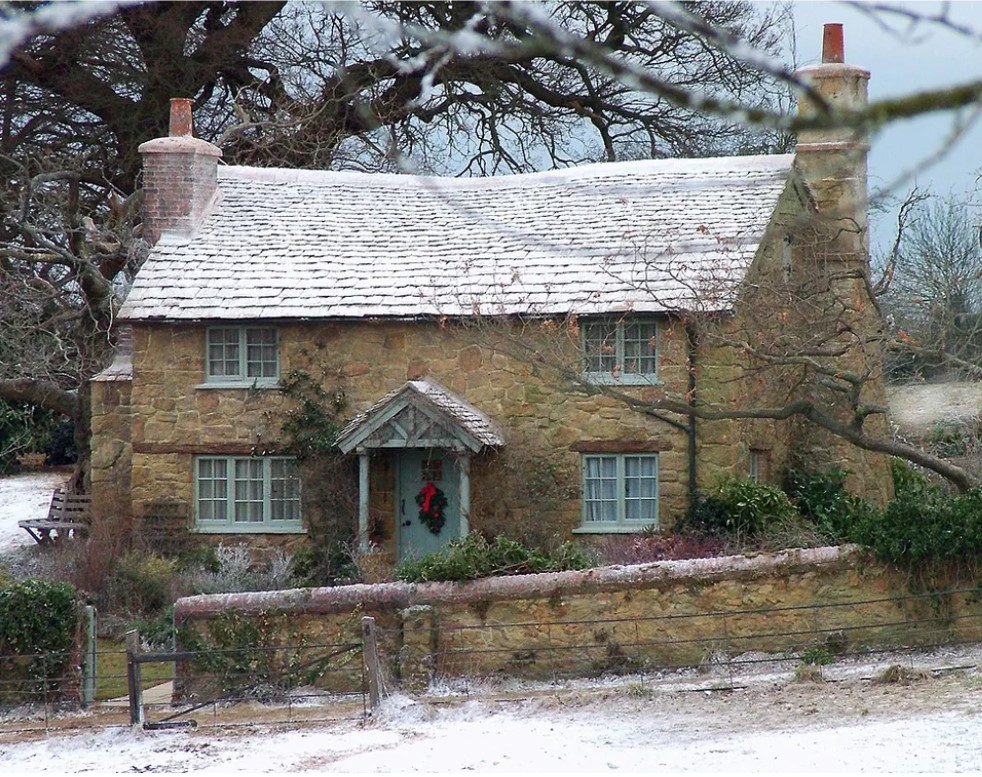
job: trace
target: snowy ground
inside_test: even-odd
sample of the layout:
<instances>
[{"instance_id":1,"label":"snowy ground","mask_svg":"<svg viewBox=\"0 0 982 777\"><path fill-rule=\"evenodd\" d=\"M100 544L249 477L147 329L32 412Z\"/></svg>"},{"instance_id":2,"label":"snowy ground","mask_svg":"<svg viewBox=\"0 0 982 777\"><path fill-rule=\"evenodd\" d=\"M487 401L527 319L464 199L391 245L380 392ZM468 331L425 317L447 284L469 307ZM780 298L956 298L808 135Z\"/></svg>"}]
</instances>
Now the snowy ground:
<instances>
[{"instance_id":1,"label":"snowy ground","mask_svg":"<svg viewBox=\"0 0 982 777\"><path fill-rule=\"evenodd\" d=\"M18 526L18 520L44 517L47 513L51 500L53 489L64 485L70 474L66 471L43 470L7 476L0 478L0 555L27 546L33 546L34 542L26 531Z\"/></svg>"},{"instance_id":2,"label":"snowy ground","mask_svg":"<svg viewBox=\"0 0 982 777\"><path fill-rule=\"evenodd\" d=\"M792 666L752 666L740 677L717 668L709 673L569 682L560 686L480 684L443 689L419 701L393 696L370 721L281 727L203 728L193 732L146 732L122 728L57 735L2 733L23 724L0 719L0 773L41 772L326 772L337 773L476 772L582 773L597 772L945 772L982 770L982 673L978 670L982 650L976 647L942 649L929 654L893 654L841 660L823 669L823 681L796 680ZM904 667L902 682L880 682L877 678L888 665Z\"/></svg>"},{"instance_id":3,"label":"snowy ground","mask_svg":"<svg viewBox=\"0 0 982 777\"><path fill-rule=\"evenodd\" d=\"M560 685L460 683L435 689L421 701L393 696L370 720L284 726L240 725L263 717L248 710L235 728L202 727L192 732L145 732L122 727L98 728L97 711L50 717L48 733L25 731L45 727L44 714L32 710L0 713L0 773L255 772L405 773L528 772L575 773L608 772L931 772L982 771L982 646L964 646L917 654L897 653L841 659L823 669L820 683L795 678L796 662L757 661L737 666L714 665L705 673L573 681ZM0 556L37 555L28 534L16 526L19 519L44 515L53 490L68 474L47 472L0 478ZM876 682L880 674L888 667L902 667L902 682ZM83 731L56 731L58 726L90 725Z\"/></svg>"}]
</instances>

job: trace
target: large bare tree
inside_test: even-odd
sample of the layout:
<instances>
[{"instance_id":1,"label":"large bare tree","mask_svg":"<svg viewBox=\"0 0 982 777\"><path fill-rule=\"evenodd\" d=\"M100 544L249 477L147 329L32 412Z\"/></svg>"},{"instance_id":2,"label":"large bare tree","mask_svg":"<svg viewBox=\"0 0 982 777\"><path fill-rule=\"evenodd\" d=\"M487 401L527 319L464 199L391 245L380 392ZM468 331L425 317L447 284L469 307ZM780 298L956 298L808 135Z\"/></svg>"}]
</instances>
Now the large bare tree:
<instances>
[{"instance_id":1,"label":"large bare tree","mask_svg":"<svg viewBox=\"0 0 982 777\"><path fill-rule=\"evenodd\" d=\"M520 171L600 159L751 152L785 146L789 131L844 122L871 124L969 104L982 94L979 81L877 103L856 115L840 115L829 105L806 120L790 118L786 95L800 83L776 55L789 32L787 8L708 0L701 3L601 3L367 2L334 6L278 2L40 3L6 4L0 10L8 34L0 43L3 110L0 120L0 288L5 300L1 317L0 398L31 402L76 418L83 451L87 440L85 382L109 359L117 301L147 251L140 234L138 144L166 132L167 101L176 95L193 98L198 135L223 145L228 160L253 164L471 174Z\"/></svg>"}]
</instances>

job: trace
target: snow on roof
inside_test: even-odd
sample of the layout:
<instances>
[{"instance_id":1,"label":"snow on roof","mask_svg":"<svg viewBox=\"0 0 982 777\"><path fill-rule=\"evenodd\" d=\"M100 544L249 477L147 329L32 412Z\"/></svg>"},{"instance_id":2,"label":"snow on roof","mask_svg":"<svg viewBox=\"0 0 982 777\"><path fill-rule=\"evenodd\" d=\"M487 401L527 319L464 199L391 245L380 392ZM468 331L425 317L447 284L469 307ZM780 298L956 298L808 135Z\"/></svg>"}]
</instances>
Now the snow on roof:
<instances>
[{"instance_id":1,"label":"snow on roof","mask_svg":"<svg viewBox=\"0 0 982 777\"><path fill-rule=\"evenodd\" d=\"M164 234L141 269L120 315L123 319L203 320L364 318L486 314L579 314L729 307L729 295L753 259L793 166L791 154L687 160L654 160L601 164L523 175L467 179L236 167L219 168L220 205L192 237Z\"/></svg>"},{"instance_id":2,"label":"snow on roof","mask_svg":"<svg viewBox=\"0 0 982 777\"><path fill-rule=\"evenodd\" d=\"M497 447L505 444L500 430L491 418L435 381L428 379L418 379L409 381L387 394L365 411L352 419L340 433L337 443L339 448L346 454L365 441L367 436L381 432L385 422L391 419L395 413L412 404L419 404L413 400L418 398L456 425L463 434L462 442L471 442L470 447L476 451L484 446Z\"/></svg>"}]
</instances>

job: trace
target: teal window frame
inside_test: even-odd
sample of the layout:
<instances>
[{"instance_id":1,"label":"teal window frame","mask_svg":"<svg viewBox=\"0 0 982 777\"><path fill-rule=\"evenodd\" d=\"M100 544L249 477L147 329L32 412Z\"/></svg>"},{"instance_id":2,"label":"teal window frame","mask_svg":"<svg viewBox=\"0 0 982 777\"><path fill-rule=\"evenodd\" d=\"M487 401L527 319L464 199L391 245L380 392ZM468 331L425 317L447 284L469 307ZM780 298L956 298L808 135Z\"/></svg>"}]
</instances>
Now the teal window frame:
<instances>
[{"instance_id":1,"label":"teal window frame","mask_svg":"<svg viewBox=\"0 0 982 777\"><path fill-rule=\"evenodd\" d=\"M658 453L583 453L581 457L581 524L576 533L634 532L646 528L659 528L660 478L660 462Z\"/></svg>"},{"instance_id":2,"label":"teal window frame","mask_svg":"<svg viewBox=\"0 0 982 777\"><path fill-rule=\"evenodd\" d=\"M586 319L580 321L582 376L587 382L599 385L653 385L659 383L658 366L660 346L660 325L658 319L651 317L624 316Z\"/></svg>"},{"instance_id":3,"label":"teal window frame","mask_svg":"<svg viewBox=\"0 0 982 777\"><path fill-rule=\"evenodd\" d=\"M295 457L275 456L262 457L240 456L216 456L202 455L194 458L195 525L198 532L231 533L303 533L301 496L302 486L298 461Z\"/></svg>"},{"instance_id":4,"label":"teal window frame","mask_svg":"<svg viewBox=\"0 0 982 777\"><path fill-rule=\"evenodd\" d=\"M270 387L278 385L280 372L279 357L279 335L276 327L262 326L214 326L207 328L205 340L205 385L215 387Z\"/></svg>"}]
</instances>

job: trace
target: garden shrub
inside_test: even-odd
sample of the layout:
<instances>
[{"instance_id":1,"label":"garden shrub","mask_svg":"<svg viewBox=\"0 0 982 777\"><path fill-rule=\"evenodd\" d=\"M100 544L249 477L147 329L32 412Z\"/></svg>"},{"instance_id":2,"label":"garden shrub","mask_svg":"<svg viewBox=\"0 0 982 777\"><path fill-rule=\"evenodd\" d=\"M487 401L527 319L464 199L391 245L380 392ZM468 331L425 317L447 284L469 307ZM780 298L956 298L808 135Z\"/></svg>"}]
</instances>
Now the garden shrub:
<instances>
[{"instance_id":1,"label":"garden shrub","mask_svg":"<svg viewBox=\"0 0 982 777\"><path fill-rule=\"evenodd\" d=\"M275 590L291 587L293 581L291 556L281 549L276 549L268 556L263 564L255 564L248 548L242 545L220 545L213 551L213 556L202 556L203 566L185 572L185 585L195 594L212 594Z\"/></svg>"},{"instance_id":2,"label":"garden shrub","mask_svg":"<svg viewBox=\"0 0 982 777\"><path fill-rule=\"evenodd\" d=\"M852 537L857 527L876 518L876 510L869 502L848 492L844 486L849 471L836 467L828 470L814 472L798 469L789 470L785 479L785 490L800 514L814 524L817 529L836 542L846 541Z\"/></svg>"},{"instance_id":3,"label":"garden shrub","mask_svg":"<svg viewBox=\"0 0 982 777\"><path fill-rule=\"evenodd\" d=\"M177 596L176 581L179 564L177 559L165 558L159 555L130 552L119 558L107 581L106 604L111 611L129 613L135 615L152 615L158 613L170 605Z\"/></svg>"},{"instance_id":4,"label":"garden shrub","mask_svg":"<svg viewBox=\"0 0 982 777\"><path fill-rule=\"evenodd\" d=\"M587 568L591 566L591 560L581 549L571 543L564 543L553 551L527 547L519 542L499 536L489 543L481 534L473 533L461 539L454 540L441 550L418 559L410 558L400 563L396 570L396 578L407 582L464 581L494 576L542 573Z\"/></svg>"},{"instance_id":5,"label":"garden shrub","mask_svg":"<svg viewBox=\"0 0 982 777\"><path fill-rule=\"evenodd\" d=\"M596 549L604 564L640 564L660 561L718 557L729 553L729 546L725 539L704 533L680 532L654 533L643 532L638 534L614 535L604 538L602 542L597 544Z\"/></svg>"},{"instance_id":6,"label":"garden shrub","mask_svg":"<svg viewBox=\"0 0 982 777\"><path fill-rule=\"evenodd\" d=\"M357 578L358 572L351 549L351 543L336 541L327 543L321 542L309 542L302 545L293 553L290 572L292 584L302 587L329 586L351 581Z\"/></svg>"},{"instance_id":7,"label":"garden shrub","mask_svg":"<svg viewBox=\"0 0 982 777\"><path fill-rule=\"evenodd\" d=\"M923 570L927 568L960 563L976 563L982 556L982 487L957 495L951 495L899 460L893 466L895 498L879 516L857 523L851 537L856 542L868 546L879 560L910 570Z\"/></svg>"},{"instance_id":8,"label":"garden shrub","mask_svg":"<svg viewBox=\"0 0 982 777\"><path fill-rule=\"evenodd\" d=\"M23 702L26 694L48 694L65 690L71 654L74 647L78 628L78 602L75 589L67 583L33 579L27 579L0 588L0 676L5 680L0 687L0 701Z\"/></svg>"},{"instance_id":9,"label":"garden shrub","mask_svg":"<svg viewBox=\"0 0 982 777\"><path fill-rule=\"evenodd\" d=\"M728 478L721 480L713 492L698 499L679 525L679 529L695 531L711 536L729 536L738 539L751 539L760 535L769 527L780 524L793 516L795 511L786 494L778 487L742 478Z\"/></svg>"}]
</instances>

